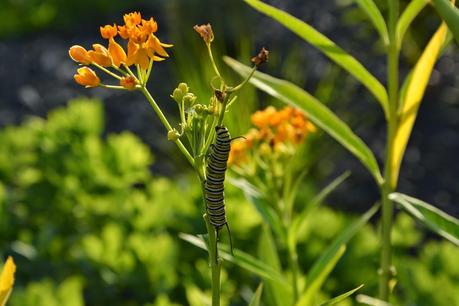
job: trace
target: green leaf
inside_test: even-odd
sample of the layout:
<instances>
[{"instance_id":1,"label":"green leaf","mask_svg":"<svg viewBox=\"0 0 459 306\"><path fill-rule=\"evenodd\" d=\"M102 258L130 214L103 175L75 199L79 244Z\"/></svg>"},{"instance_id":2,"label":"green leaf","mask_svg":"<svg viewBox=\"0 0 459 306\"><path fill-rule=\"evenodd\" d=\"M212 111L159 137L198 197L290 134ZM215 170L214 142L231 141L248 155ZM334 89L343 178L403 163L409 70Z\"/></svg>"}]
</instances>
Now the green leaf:
<instances>
[{"instance_id":1,"label":"green leaf","mask_svg":"<svg viewBox=\"0 0 459 306\"><path fill-rule=\"evenodd\" d=\"M259 306L260 304L261 296L263 289L263 282L262 284L261 282L256 291L253 295L251 300L248 306Z\"/></svg>"},{"instance_id":2,"label":"green leaf","mask_svg":"<svg viewBox=\"0 0 459 306\"><path fill-rule=\"evenodd\" d=\"M388 45L389 41L387 26L385 22L384 18L381 13L377 6L373 0L355 0L362 10L366 13L377 30L383 41L385 45Z\"/></svg>"},{"instance_id":3,"label":"green leaf","mask_svg":"<svg viewBox=\"0 0 459 306\"><path fill-rule=\"evenodd\" d=\"M353 294L364 286L363 284L345 293L331 299L321 304L320 306L327 306L336 304L344 300Z\"/></svg>"},{"instance_id":4,"label":"green leaf","mask_svg":"<svg viewBox=\"0 0 459 306\"><path fill-rule=\"evenodd\" d=\"M276 282L277 284L286 288L289 288L289 285L282 275L281 275L274 269L267 265L261 261L246 253L238 249L233 250L234 255L229 254L229 247L223 244L219 244L220 256L224 259L229 261L263 278L269 279ZM183 233L179 233L179 237L183 240L204 250L208 250L205 241L200 237Z\"/></svg>"},{"instance_id":5,"label":"green leaf","mask_svg":"<svg viewBox=\"0 0 459 306\"><path fill-rule=\"evenodd\" d=\"M405 34L410 25L414 19L422 10L429 2L429 0L412 0L405 9L400 17L396 27L396 34L397 44L400 48Z\"/></svg>"},{"instance_id":6,"label":"green leaf","mask_svg":"<svg viewBox=\"0 0 459 306\"><path fill-rule=\"evenodd\" d=\"M307 115L309 119L335 139L357 157L368 169L378 183L381 184L383 180L380 172L379 167L373 154L363 141L351 130L347 124L340 119L328 108L314 97L299 87L287 81L275 78L266 74L259 72L255 72L250 82L260 89L284 102L292 105L300 109ZM227 64L244 77L247 77L252 69L231 58L225 57L224 59Z\"/></svg>"},{"instance_id":7,"label":"green leaf","mask_svg":"<svg viewBox=\"0 0 459 306\"><path fill-rule=\"evenodd\" d=\"M282 273L281 265L277 249L270 231L269 227L265 225L262 229L262 234L261 232L258 248L258 256L260 260L280 274ZM266 286L265 291L269 301L274 305L282 306L283 305L291 305L291 296L285 287L278 286L274 281L268 279L264 279Z\"/></svg>"},{"instance_id":8,"label":"green leaf","mask_svg":"<svg viewBox=\"0 0 459 306\"><path fill-rule=\"evenodd\" d=\"M316 277L312 279L308 279L308 281L306 289L300 298L296 306L309 306L313 304L314 298L319 291L328 276L336 265L339 260L345 252L346 248L344 244L340 244L338 248L329 259L322 267L320 271L316 276Z\"/></svg>"},{"instance_id":9,"label":"green leaf","mask_svg":"<svg viewBox=\"0 0 459 306\"><path fill-rule=\"evenodd\" d=\"M376 98L382 107L384 111L386 118L388 117L388 98L387 93L383 85L359 62L353 57L335 44L335 43L312 27L306 23L281 10L257 0L243 0L247 3L259 11L274 19L283 25L303 39L318 49L362 83Z\"/></svg>"},{"instance_id":10,"label":"green leaf","mask_svg":"<svg viewBox=\"0 0 459 306\"><path fill-rule=\"evenodd\" d=\"M269 224L270 226L281 239L284 239L285 233L282 227L282 223L279 217L274 210L269 204L263 197L262 193L258 189L258 188L246 180L247 179L240 178L236 179L229 179L230 183L242 190L247 200L252 204L253 204L265 222Z\"/></svg>"},{"instance_id":11,"label":"green leaf","mask_svg":"<svg viewBox=\"0 0 459 306\"><path fill-rule=\"evenodd\" d=\"M341 234L337 236L329 247L323 252L321 256L314 264L309 271L307 277L308 282L312 281L318 277L322 271L327 265L335 256L338 251L342 245L347 244L352 237L360 230L379 209L379 204L376 204L371 208L364 214L354 223L350 226L345 229Z\"/></svg>"},{"instance_id":12,"label":"green leaf","mask_svg":"<svg viewBox=\"0 0 459 306\"><path fill-rule=\"evenodd\" d=\"M432 230L446 239L459 246L459 220L449 215L437 208L427 203L415 198L399 193L393 193L389 195L390 199L400 204L402 208L415 218L420 221Z\"/></svg>"},{"instance_id":13,"label":"green leaf","mask_svg":"<svg viewBox=\"0 0 459 306\"><path fill-rule=\"evenodd\" d=\"M453 34L458 45L459 43L459 9L454 6L454 1L442 0L431 0L437 12L446 23Z\"/></svg>"}]
</instances>

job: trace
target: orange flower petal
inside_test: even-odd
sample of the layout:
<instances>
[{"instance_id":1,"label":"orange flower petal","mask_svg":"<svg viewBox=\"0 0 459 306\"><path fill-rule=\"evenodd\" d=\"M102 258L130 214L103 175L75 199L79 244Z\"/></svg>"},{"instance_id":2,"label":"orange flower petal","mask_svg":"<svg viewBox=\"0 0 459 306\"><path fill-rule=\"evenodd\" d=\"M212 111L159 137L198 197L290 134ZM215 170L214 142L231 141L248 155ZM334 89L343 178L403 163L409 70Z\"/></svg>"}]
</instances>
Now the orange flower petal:
<instances>
[{"instance_id":1,"label":"orange flower petal","mask_svg":"<svg viewBox=\"0 0 459 306\"><path fill-rule=\"evenodd\" d=\"M112 38L111 39L110 37L108 50L113 60L113 64L117 67L119 67L121 63L125 63L127 58L126 54L123 48Z\"/></svg>"},{"instance_id":2,"label":"orange flower petal","mask_svg":"<svg viewBox=\"0 0 459 306\"><path fill-rule=\"evenodd\" d=\"M141 14L138 12L131 12L133 13L125 14L123 17L125 23L127 27L135 26L141 23Z\"/></svg>"},{"instance_id":3,"label":"orange flower petal","mask_svg":"<svg viewBox=\"0 0 459 306\"><path fill-rule=\"evenodd\" d=\"M82 64L90 64L92 61L89 55L87 50L81 46L77 45L73 45L69 50L69 55L74 61L79 63Z\"/></svg>"},{"instance_id":4,"label":"orange flower petal","mask_svg":"<svg viewBox=\"0 0 459 306\"><path fill-rule=\"evenodd\" d=\"M113 62L110 54L108 50L103 46L99 44L94 44L93 46L94 50L89 51L88 53L92 60L97 64L104 67L108 67L112 66Z\"/></svg>"},{"instance_id":5,"label":"orange flower petal","mask_svg":"<svg viewBox=\"0 0 459 306\"><path fill-rule=\"evenodd\" d=\"M90 87L95 87L100 85L100 80L99 78L93 70L88 67L84 67L80 68L77 70L77 74L74 75L74 78L77 83L83 86Z\"/></svg>"}]
</instances>

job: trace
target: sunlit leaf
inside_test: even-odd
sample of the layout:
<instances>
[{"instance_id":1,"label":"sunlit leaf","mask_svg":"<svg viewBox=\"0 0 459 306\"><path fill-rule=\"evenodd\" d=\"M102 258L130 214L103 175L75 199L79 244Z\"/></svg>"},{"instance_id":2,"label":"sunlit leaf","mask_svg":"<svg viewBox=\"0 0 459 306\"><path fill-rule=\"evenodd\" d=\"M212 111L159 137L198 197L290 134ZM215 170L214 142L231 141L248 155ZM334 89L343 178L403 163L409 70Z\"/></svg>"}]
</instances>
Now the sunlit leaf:
<instances>
[{"instance_id":1,"label":"sunlit leaf","mask_svg":"<svg viewBox=\"0 0 459 306\"><path fill-rule=\"evenodd\" d=\"M385 45L389 44L389 40L387 26L385 22L384 18L381 13L377 6L373 0L354 0L368 16L380 35Z\"/></svg>"},{"instance_id":2,"label":"sunlit leaf","mask_svg":"<svg viewBox=\"0 0 459 306\"><path fill-rule=\"evenodd\" d=\"M386 116L388 115L388 98L387 93L383 85L359 62L356 59L339 47L331 40L306 23L281 10L257 0L243 0L247 3L259 11L274 19L322 52L363 84L376 98L383 109Z\"/></svg>"},{"instance_id":3,"label":"sunlit leaf","mask_svg":"<svg viewBox=\"0 0 459 306\"><path fill-rule=\"evenodd\" d=\"M356 156L368 169L378 183L382 183L382 178L380 172L379 167L373 154L363 141L350 129L348 125L335 115L332 111L310 94L297 86L285 80L275 78L266 74L259 72L255 72L250 82L260 89L272 96L284 102L292 105L300 109L307 115L310 120L326 132ZM227 64L244 77L248 76L252 69L231 58L225 57L224 59Z\"/></svg>"},{"instance_id":4,"label":"sunlit leaf","mask_svg":"<svg viewBox=\"0 0 459 306\"><path fill-rule=\"evenodd\" d=\"M447 31L446 25L442 24L431 39L415 66L406 89L405 98L402 104L399 121L399 125L395 135L393 153L390 164L393 174L391 184L394 188L397 184L398 176L401 163L417 114L421 102L434 66L439 55L446 37Z\"/></svg>"},{"instance_id":5,"label":"sunlit leaf","mask_svg":"<svg viewBox=\"0 0 459 306\"><path fill-rule=\"evenodd\" d=\"M261 282L256 291L253 295L251 300L248 306L259 306L260 304L261 296L263 289L263 282L262 284Z\"/></svg>"},{"instance_id":6,"label":"sunlit leaf","mask_svg":"<svg viewBox=\"0 0 459 306\"><path fill-rule=\"evenodd\" d=\"M233 250L234 255L229 254L229 247L225 245L219 243L219 254L222 258L231 262L263 278L266 278L276 282L279 285L284 287L289 288L288 282L274 269L263 262L244 252L240 250L236 249ZM208 250L206 244L202 238L184 233L180 233L179 236L182 239L204 250Z\"/></svg>"},{"instance_id":7,"label":"sunlit leaf","mask_svg":"<svg viewBox=\"0 0 459 306\"><path fill-rule=\"evenodd\" d=\"M364 286L363 284L359 286L358 287L351 290L338 296L331 299L321 304L320 306L327 306L334 305L344 300L353 294Z\"/></svg>"},{"instance_id":8,"label":"sunlit leaf","mask_svg":"<svg viewBox=\"0 0 459 306\"><path fill-rule=\"evenodd\" d=\"M337 263L344 253L346 249L345 245L343 244L338 246L336 252L334 252L332 257L324 263L317 275L313 278L308 279L308 281L306 289L300 298L296 306L310 306L314 300L314 298Z\"/></svg>"},{"instance_id":9,"label":"sunlit leaf","mask_svg":"<svg viewBox=\"0 0 459 306\"><path fill-rule=\"evenodd\" d=\"M376 298L361 294L358 294L356 298L357 301L362 304L372 306L392 306L389 303Z\"/></svg>"},{"instance_id":10,"label":"sunlit leaf","mask_svg":"<svg viewBox=\"0 0 459 306\"><path fill-rule=\"evenodd\" d=\"M434 6L438 13L441 17L446 23L453 34L458 45L459 43L459 9L454 6L455 1L441 0L431 0Z\"/></svg>"},{"instance_id":11,"label":"sunlit leaf","mask_svg":"<svg viewBox=\"0 0 459 306\"><path fill-rule=\"evenodd\" d=\"M389 198L400 204L402 208L415 218L420 221L433 231L450 241L459 247L459 220L449 215L437 208L427 203L415 198L399 193L391 193Z\"/></svg>"},{"instance_id":12,"label":"sunlit leaf","mask_svg":"<svg viewBox=\"0 0 459 306\"><path fill-rule=\"evenodd\" d=\"M396 34L397 42L398 46L401 46L404 36L407 30L412 22L416 17L429 2L429 0L412 0L405 9L401 15L397 24L396 30Z\"/></svg>"}]
</instances>

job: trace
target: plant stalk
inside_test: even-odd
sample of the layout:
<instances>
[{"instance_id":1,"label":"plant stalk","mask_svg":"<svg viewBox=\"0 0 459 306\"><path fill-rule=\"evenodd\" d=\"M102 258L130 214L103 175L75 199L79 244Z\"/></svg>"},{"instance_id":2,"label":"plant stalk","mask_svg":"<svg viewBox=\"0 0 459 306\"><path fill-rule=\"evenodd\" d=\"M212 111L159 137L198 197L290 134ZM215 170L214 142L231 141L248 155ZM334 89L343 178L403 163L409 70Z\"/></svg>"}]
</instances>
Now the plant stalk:
<instances>
[{"instance_id":1,"label":"plant stalk","mask_svg":"<svg viewBox=\"0 0 459 306\"><path fill-rule=\"evenodd\" d=\"M389 108L387 146L384 173L384 183L380 186L382 201L382 233L381 241L382 247L381 252L380 265L379 298L384 301L389 301L391 291L390 284L391 280L394 275L392 264L392 245L391 236L393 221L394 207L393 203L387 196L395 190L396 186L393 186L394 178L393 179L392 163L395 134L398 127L398 120L397 111L398 107L399 83L398 77L399 69L399 49L397 43L396 30L396 26L399 13L399 0L388 0L389 8L388 28L389 34L389 42L387 60L388 58L388 69L387 74L388 78Z\"/></svg>"},{"instance_id":2,"label":"plant stalk","mask_svg":"<svg viewBox=\"0 0 459 306\"><path fill-rule=\"evenodd\" d=\"M211 271L211 278L212 300L212 306L220 306L220 278L221 264L222 264L221 260L218 256L217 240L215 228L212 225L207 214L206 213L203 217L205 221L208 234L208 243L209 241L208 249Z\"/></svg>"}]
</instances>

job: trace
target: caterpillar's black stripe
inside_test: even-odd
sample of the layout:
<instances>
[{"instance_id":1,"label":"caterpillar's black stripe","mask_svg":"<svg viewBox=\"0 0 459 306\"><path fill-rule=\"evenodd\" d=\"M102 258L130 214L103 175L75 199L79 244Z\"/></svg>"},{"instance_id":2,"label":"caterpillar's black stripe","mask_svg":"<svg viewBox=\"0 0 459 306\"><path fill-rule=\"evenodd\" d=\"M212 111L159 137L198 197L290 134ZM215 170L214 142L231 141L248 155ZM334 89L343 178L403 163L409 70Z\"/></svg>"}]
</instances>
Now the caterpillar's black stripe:
<instances>
[{"instance_id":1,"label":"caterpillar's black stripe","mask_svg":"<svg viewBox=\"0 0 459 306\"><path fill-rule=\"evenodd\" d=\"M223 126L216 126L216 140L211 150L206 169L205 196L207 213L211 223L218 231L222 226L227 225L227 222L224 203L224 181L230 149L231 138L227 128Z\"/></svg>"}]
</instances>

